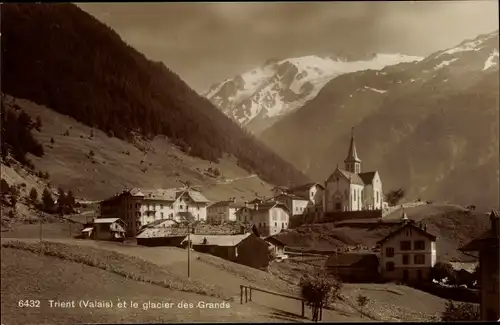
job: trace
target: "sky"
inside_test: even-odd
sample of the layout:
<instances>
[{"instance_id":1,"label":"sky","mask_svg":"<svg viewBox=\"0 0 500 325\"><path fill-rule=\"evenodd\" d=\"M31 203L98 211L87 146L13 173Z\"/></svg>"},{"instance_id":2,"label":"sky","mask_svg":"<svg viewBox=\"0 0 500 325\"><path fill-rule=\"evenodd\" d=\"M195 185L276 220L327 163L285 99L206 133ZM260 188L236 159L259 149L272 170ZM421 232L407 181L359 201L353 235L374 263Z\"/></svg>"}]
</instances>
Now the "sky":
<instances>
[{"instance_id":1,"label":"sky","mask_svg":"<svg viewBox=\"0 0 500 325\"><path fill-rule=\"evenodd\" d=\"M355 58L376 53L398 53L421 56L426 56L436 51L452 47L467 39L499 29L498 0L467 1L321 2L241 2L211 3L207 2L119 3L77 3L78 6L112 28L129 44L153 60L163 62L198 92L204 92L213 84L260 66L270 59L281 59L309 55Z\"/></svg>"}]
</instances>

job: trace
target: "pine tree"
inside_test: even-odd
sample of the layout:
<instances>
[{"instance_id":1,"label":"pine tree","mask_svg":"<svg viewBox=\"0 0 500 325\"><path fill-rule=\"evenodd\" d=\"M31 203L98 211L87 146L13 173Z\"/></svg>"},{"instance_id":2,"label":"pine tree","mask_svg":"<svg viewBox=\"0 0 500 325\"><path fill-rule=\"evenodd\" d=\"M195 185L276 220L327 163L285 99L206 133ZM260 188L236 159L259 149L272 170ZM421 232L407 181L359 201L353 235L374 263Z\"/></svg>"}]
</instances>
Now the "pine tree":
<instances>
[{"instance_id":1,"label":"pine tree","mask_svg":"<svg viewBox=\"0 0 500 325\"><path fill-rule=\"evenodd\" d=\"M66 199L66 204L67 210L70 214L71 213L73 212L76 205L76 201L74 196L71 190L69 190L66 196L65 201Z\"/></svg>"},{"instance_id":2,"label":"pine tree","mask_svg":"<svg viewBox=\"0 0 500 325\"><path fill-rule=\"evenodd\" d=\"M50 192L47 188L45 188L42 195L42 202L44 211L49 212L49 213L53 212L54 205L54 201L51 193Z\"/></svg>"},{"instance_id":3,"label":"pine tree","mask_svg":"<svg viewBox=\"0 0 500 325\"><path fill-rule=\"evenodd\" d=\"M57 205L58 211L62 216L65 212L66 208L66 201L67 203L65 192L60 187L58 190L58 194Z\"/></svg>"},{"instance_id":4,"label":"pine tree","mask_svg":"<svg viewBox=\"0 0 500 325\"><path fill-rule=\"evenodd\" d=\"M38 193L36 189L36 188L33 187L30 191L29 195L29 199L31 204L36 205L38 202Z\"/></svg>"}]
</instances>

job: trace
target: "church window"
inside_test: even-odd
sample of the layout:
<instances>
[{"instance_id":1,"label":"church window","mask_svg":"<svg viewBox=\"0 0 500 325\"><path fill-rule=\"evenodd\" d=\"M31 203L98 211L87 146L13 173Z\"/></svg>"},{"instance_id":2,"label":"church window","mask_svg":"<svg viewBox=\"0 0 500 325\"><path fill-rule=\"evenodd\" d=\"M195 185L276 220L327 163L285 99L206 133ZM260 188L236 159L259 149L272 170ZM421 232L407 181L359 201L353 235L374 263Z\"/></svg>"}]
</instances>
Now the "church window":
<instances>
[{"instance_id":1,"label":"church window","mask_svg":"<svg viewBox=\"0 0 500 325\"><path fill-rule=\"evenodd\" d=\"M353 195L353 200L356 201L356 200L357 194L356 196L357 193L355 189Z\"/></svg>"},{"instance_id":2,"label":"church window","mask_svg":"<svg viewBox=\"0 0 500 325\"><path fill-rule=\"evenodd\" d=\"M379 202L379 193L380 192L376 191L376 202Z\"/></svg>"}]
</instances>

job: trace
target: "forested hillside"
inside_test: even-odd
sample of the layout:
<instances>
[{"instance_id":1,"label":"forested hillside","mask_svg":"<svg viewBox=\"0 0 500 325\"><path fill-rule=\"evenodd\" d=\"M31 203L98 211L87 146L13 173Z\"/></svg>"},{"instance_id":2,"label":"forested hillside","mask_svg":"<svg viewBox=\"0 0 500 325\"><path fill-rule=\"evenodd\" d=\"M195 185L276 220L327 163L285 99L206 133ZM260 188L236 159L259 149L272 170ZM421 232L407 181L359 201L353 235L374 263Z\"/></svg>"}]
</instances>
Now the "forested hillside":
<instances>
[{"instance_id":1,"label":"forested hillside","mask_svg":"<svg viewBox=\"0 0 500 325\"><path fill-rule=\"evenodd\" d=\"M73 4L2 4L2 76L3 92L16 97L28 99L51 108L62 114L68 115L85 124L105 131L108 135L122 139L131 140L137 135L151 138L157 135L165 135L190 155L217 162L225 152L234 155L241 166L258 174L263 179L272 183L300 183L307 178L223 114L206 99L198 95L174 73L161 63L149 61L145 56L123 42L118 34Z\"/></svg>"}]
</instances>

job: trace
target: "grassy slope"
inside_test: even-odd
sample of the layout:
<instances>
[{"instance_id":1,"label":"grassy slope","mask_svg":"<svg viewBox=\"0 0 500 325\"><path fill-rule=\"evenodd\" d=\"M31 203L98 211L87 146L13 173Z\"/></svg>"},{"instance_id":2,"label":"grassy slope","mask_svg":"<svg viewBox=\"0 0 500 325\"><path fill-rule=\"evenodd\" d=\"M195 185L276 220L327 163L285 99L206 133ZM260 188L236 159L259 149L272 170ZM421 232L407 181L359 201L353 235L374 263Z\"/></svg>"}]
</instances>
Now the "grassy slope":
<instances>
[{"instance_id":1,"label":"grassy slope","mask_svg":"<svg viewBox=\"0 0 500 325\"><path fill-rule=\"evenodd\" d=\"M60 259L68 258L86 263L92 262L96 267L79 266L78 271L73 271L78 264L49 257L36 255L30 252L2 248L7 253L2 260L2 279L6 278L5 292L10 295L2 307L7 307L8 311L5 315L13 315L16 309L12 304L16 302L15 295L8 287L12 278L18 283L22 283L29 289L25 291L18 286L16 293L30 294L32 286L39 286L38 281L33 282L33 273L26 277L26 272L31 271L30 264L44 270L36 279L47 279L37 295L32 294L29 296L51 299L50 294L56 289L52 287L56 281L51 277L52 273L62 279L63 284L62 289L57 296L63 299L77 299L75 293L79 292L78 297L90 297L96 299L103 299L110 296L119 297L123 300L133 299L137 301L155 300L162 296L155 292L164 292L163 298L170 301L195 300L214 301L210 297L191 294L179 291L175 292L145 283L163 277L173 284L177 283L177 289L183 290L195 283L200 289L211 288L211 293L217 293L221 296L237 298L231 303L232 311L212 311L207 315L198 311L193 315L188 315L183 320L181 311L170 318L158 318L162 321L175 321L175 316L180 321L213 321L212 314L218 314L222 316L218 321L258 322L267 321L301 321L297 316L300 312L300 305L287 299L261 294L254 294L254 303L243 306L239 305L239 284L247 284L283 292L295 291L293 286L267 273L203 254L193 253L191 279L186 278L186 251L178 249L164 248L149 248L101 242L66 240L56 240L60 243L47 244L51 254L56 253ZM134 286L120 284L121 289L107 290L113 283L107 282L102 289L93 285L104 277L117 279L114 275L116 270L130 274L130 277L144 282L126 281L135 283ZM351 311L341 313L332 310L325 312L325 321L357 321L361 319ZM123 319L116 312L103 311L106 320ZM36 241L24 239L21 246L37 248ZM137 314L126 322L142 320L142 313ZM68 285L75 282L73 293L66 294ZM90 281L88 288L81 288L80 281ZM149 297L144 293L152 287L156 288ZM96 269L104 266L107 272L99 270L100 275L96 276ZM53 312L45 310L40 313L45 317ZM21 262L16 262L15 255L23 257ZM61 313L56 317L71 317ZM91 280L85 277L89 274L95 278ZM11 241L2 240L3 245ZM61 242L70 243L79 245L68 245ZM4 282L2 282L2 294L4 291ZM79 274L79 278L75 280L75 274ZM82 312L74 311L75 316ZM44 266L50 264L49 270ZM305 316L310 317L309 310ZM116 280L123 282L124 278ZM67 273L62 271L63 266Z\"/></svg>"},{"instance_id":2,"label":"grassy slope","mask_svg":"<svg viewBox=\"0 0 500 325\"><path fill-rule=\"evenodd\" d=\"M115 138L110 138L104 133L98 130L93 130L94 136L90 139L90 128L68 117L28 101L10 98L32 117L40 116L43 124L42 132L35 132L35 136L44 146L46 154L42 158L30 157L38 169L49 172L51 181L54 185L73 190L76 196L92 200L102 199L119 191L125 186L150 187L156 188L181 186L178 180L187 180L201 187L205 195L212 200L226 199L231 196L248 199L253 197L253 193L258 192L262 195L269 195L271 186L238 167L235 160L229 157L216 164L185 155L165 139L157 138L153 142L142 144L150 148L147 152L143 152L133 145ZM209 166L219 168L224 178L230 180L227 184L202 174ZM95 154L95 164L86 155L92 150ZM62 135L69 129L69 136ZM13 179L19 179L11 172ZM54 138L54 145L49 141Z\"/></svg>"},{"instance_id":3,"label":"grassy slope","mask_svg":"<svg viewBox=\"0 0 500 325\"><path fill-rule=\"evenodd\" d=\"M123 323L192 322L198 321L215 322L227 322L274 321L272 316L263 316L264 312L256 308L232 303L230 309L191 309L187 312L180 308L142 310L142 303L149 301L160 302L221 302L218 299L186 292L174 291L154 285L134 281L109 272L85 265L58 259L54 257L40 256L30 252L3 248L1 269L2 309L1 321L5 324L65 324L85 322L92 323ZM122 309L61 309L48 307L48 299L74 300L87 299L92 300L135 301L141 304L139 309L126 308ZM22 309L16 306L19 299L40 299L42 304L41 309Z\"/></svg>"},{"instance_id":4,"label":"grassy slope","mask_svg":"<svg viewBox=\"0 0 500 325\"><path fill-rule=\"evenodd\" d=\"M450 205L433 204L418 207L406 208L405 211L410 219L423 222L427 227L427 231L437 236L437 250L438 258L446 260L469 260L470 258L460 253L457 248L484 232L489 226L489 221L486 215L478 213L469 214L466 210L458 206ZM335 249L336 247L361 245L369 247L375 246L376 242L391 232L395 227L382 227L372 224L364 227L346 226L335 227L333 223L306 225L277 236L291 246L301 246L309 249L326 250ZM398 220L402 214L399 209L384 218L386 220Z\"/></svg>"}]
</instances>

